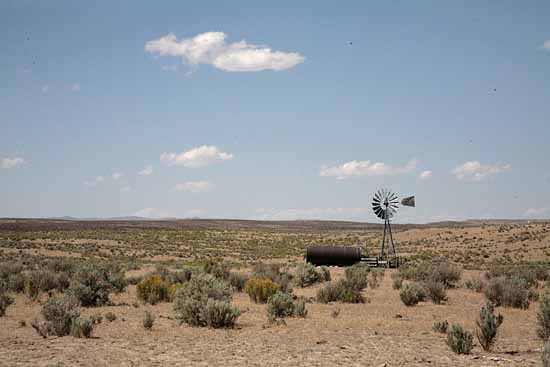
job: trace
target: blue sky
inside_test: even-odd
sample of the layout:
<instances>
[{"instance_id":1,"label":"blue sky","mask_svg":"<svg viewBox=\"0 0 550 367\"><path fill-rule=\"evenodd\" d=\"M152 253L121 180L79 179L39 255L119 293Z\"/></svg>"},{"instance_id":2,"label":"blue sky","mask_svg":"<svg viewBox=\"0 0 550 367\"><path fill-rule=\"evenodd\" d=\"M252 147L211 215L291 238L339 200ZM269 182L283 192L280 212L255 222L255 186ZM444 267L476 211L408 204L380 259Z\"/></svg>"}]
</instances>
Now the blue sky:
<instances>
[{"instance_id":1,"label":"blue sky","mask_svg":"<svg viewBox=\"0 0 550 367\"><path fill-rule=\"evenodd\" d=\"M416 194L418 207L399 210L396 221L411 222L473 218L550 218L550 144L550 3L543 1L400 2L273 2L107 2L79 3L68 1L42 2L0 1L0 40L4 48L0 62L0 217L41 217L56 216L103 217L127 215L267 219L339 219L377 221L368 204L375 190L387 186L402 196Z\"/></svg>"}]
</instances>

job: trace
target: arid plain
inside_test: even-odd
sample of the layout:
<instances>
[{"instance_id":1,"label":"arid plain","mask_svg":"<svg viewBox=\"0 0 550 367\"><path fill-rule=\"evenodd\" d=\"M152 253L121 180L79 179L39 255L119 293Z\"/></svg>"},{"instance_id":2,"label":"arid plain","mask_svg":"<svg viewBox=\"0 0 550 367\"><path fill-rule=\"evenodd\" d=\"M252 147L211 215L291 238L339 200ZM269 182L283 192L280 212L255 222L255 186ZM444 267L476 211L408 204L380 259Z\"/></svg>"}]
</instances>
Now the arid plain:
<instances>
[{"instance_id":1,"label":"arid plain","mask_svg":"<svg viewBox=\"0 0 550 367\"><path fill-rule=\"evenodd\" d=\"M378 253L382 226L347 222L274 222L195 220L169 221L111 221L0 220L0 261L5 268L18 263L21 283L6 291L13 301L0 319L0 366L111 366L153 366L174 365L197 366L480 366L506 365L517 366L541 366L542 343L536 333L539 296L548 291L549 281L542 275L530 288L529 304L525 307L498 306L495 311L503 315L503 322L492 350L484 351L475 339L471 354L454 354L446 343L446 335L432 330L434 322L445 320L450 324L458 323L474 334L480 309L487 301L482 288L488 281L487 272L496 269L528 268L545 271L550 258L550 222L478 221L395 226L397 251L412 265L447 263L461 270L460 280L446 291L446 299L440 305L426 299L411 307L403 303L394 279L402 278L405 283L411 281L402 270L390 269L378 273L361 292L362 303L320 302L317 295L327 282L322 281L306 286L296 283L296 270L302 263L306 248L311 245L359 246L370 255ZM166 274L184 269L203 269L205 265L218 263L246 278L253 277L258 263L276 264L293 278L291 292L294 298L304 300L307 311L306 317L285 317L275 320L269 318L266 304L253 302L245 291L233 287L232 304L241 312L232 328L203 327L180 323L174 312L174 301L148 302L138 295L136 285L152 274ZM32 325L49 299L68 292L54 288L33 293L29 291L29 274L59 263L61 259L70 264L115 264L123 273L128 284L110 292L106 303L92 307L78 307L82 316L96 319L90 338L50 335L43 338ZM331 283L346 277L346 268L329 267ZM154 325L148 330L143 325L144 311L150 311L154 318ZM4 270L5 279L16 279L16 275ZM465 284L479 281L480 289ZM112 322L106 319L107 313L116 315Z\"/></svg>"}]
</instances>

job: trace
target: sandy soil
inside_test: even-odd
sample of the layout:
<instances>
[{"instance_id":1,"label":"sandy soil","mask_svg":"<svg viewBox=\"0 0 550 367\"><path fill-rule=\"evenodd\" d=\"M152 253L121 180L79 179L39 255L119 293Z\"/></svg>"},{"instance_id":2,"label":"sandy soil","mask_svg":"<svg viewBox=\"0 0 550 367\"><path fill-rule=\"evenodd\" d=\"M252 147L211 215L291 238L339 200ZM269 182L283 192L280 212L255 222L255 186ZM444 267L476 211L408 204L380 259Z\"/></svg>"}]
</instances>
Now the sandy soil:
<instances>
[{"instance_id":1,"label":"sandy soil","mask_svg":"<svg viewBox=\"0 0 550 367\"><path fill-rule=\"evenodd\" d=\"M172 305L168 303L135 307L135 286L123 294L110 297L116 304L124 302L128 305L104 307L84 310L85 314L113 311L118 319L110 323L105 320L94 329L94 336L91 340L68 337L43 339L30 326L30 321L39 313L40 305L20 295L16 296L16 303L8 308L6 316L0 319L0 365L7 366L279 366L539 366L541 345L534 332L537 303L533 303L528 310L501 308L497 310L505 316L493 353L485 353L477 344L470 356L457 356L446 347L444 335L433 332L431 328L434 321L447 319L449 323L458 322L473 331L476 316L484 300L483 295L469 290L457 289L448 292L449 300L447 305L424 303L408 308L401 303L398 292L391 287L389 270L378 289L364 291L370 302L363 304L308 304L309 313L306 319L288 318L285 325L274 326L267 323L266 306L252 303L244 293L235 294L234 302L243 312L234 330L218 330L180 325L173 318ZM145 331L141 325L144 309L151 309L157 317L152 331ZM313 296L319 286L306 289L296 289L295 294ZM340 276L344 269L331 268L333 278ZM331 314L337 307L341 312L335 319ZM26 327L19 326L20 320L26 320Z\"/></svg>"}]
</instances>

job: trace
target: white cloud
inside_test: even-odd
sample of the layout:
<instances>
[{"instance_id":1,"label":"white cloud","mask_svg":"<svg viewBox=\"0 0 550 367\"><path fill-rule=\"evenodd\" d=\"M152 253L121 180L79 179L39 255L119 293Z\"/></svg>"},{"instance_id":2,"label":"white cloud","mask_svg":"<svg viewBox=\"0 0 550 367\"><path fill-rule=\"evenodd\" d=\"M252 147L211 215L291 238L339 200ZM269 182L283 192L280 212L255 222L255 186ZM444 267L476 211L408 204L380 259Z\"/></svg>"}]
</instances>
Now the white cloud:
<instances>
[{"instance_id":1,"label":"white cloud","mask_svg":"<svg viewBox=\"0 0 550 367\"><path fill-rule=\"evenodd\" d=\"M533 218L540 217L545 213L547 209L545 208L528 208L524 213L524 217L529 217Z\"/></svg>"},{"instance_id":2,"label":"white cloud","mask_svg":"<svg viewBox=\"0 0 550 367\"><path fill-rule=\"evenodd\" d=\"M132 188L130 186L127 186L123 187L119 190L122 192L128 192L132 191Z\"/></svg>"},{"instance_id":3,"label":"white cloud","mask_svg":"<svg viewBox=\"0 0 550 367\"><path fill-rule=\"evenodd\" d=\"M146 43L145 48L146 52L167 56L182 57L183 61L193 66L201 64L210 64L219 69L232 72L252 72L266 70L273 70L278 71L292 68L306 59L298 53L290 52L273 51L268 46L249 44L244 40L228 44L225 40L227 36L224 32L206 32L190 38L179 39L172 33Z\"/></svg>"},{"instance_id":4,"label":"white cloud","mask_svg":"<svg viewBox=\"0 0 550 367\"><path fill-rule=\"evenodd\" d=\"M155 208L145 208L131 214L133 216L148 218L154 219L169 218L173 218L177 216L172 212L167 210Z\"/></svg>"},{"instance_id":5,"label":"white cloud","mask_svg":"<svg viewBox=\"0 0 550 367\"><path fill-rule=\"evenodd\" d=\"M104 181L106 179L102 176L97 176L91 180L87 181L84 182L84 185L87 186L91 187L95 186L99 183Z\"/></svg>"},{"instance_id":6,"label":"white cloud","mask_svg":"<svg viewBox=\"0 0 550 367\"><path fill-rule=\"evenodd\" d=\"M211 191L214 185L211 183L207 181L191 181L189 182L179 183L175 185L173 189L176 191L183 192L190 192L195 193L206 192Z\"/></svg>"},{"instance_id":7,"label":"white cloud","mask_svg":"<svg viewBox=\"0 0 550 367\"><path fill-rule=\"evenodd\" d=\"M17 157L13 157L15 158L2 158L0 161L0 168L4 169L8 169L17 167L22 165L26 163L26 162L23 158Z\"/></svg>"},{"instance_id":8,"label":"white cloud","mask_svg":"<svg viewBox=\"0 0 550 367\"><path fill-rule=\"evenodd\" d=\"M371 210L367 208L321 208L299 209L282 209L282 210L271 208L261 208L256 210L256 219L265 220L297 220L306 219L310 220L345 219L357 219L364 220L371 212Z\"/></svg>"},{"instance_id":9,"label":"white cloud","mask_svg":"<svg viewBox=\"0 0 550 367\"><path fill-rule=\"evenodd\" d=\"M550 50L550 40L546 40L540 47L542 49L546 50Z\"/></svg>"},{"instance_id":10,"label":"white cloud","mask_svg":"<svg viewBox=\"0 0 550 367\"><path fill-rule=\"evenodd\" d=\"M511 164L502 164L498 163L493 165L489 164L482 164L478 161L468 161L457 167L451 173L456 176L460 180L480 181L488 177L505 171L511 168Z\"/></svg>"},{"instance_id":11,"label":"white cloud","mask_svg":"<svg viewBox=\"0 0 550 367\"><path fill-rule=\"evenodd\" d=\"M199 168L217 162L227 161L233 159L233 154L220 151L216 146L211 146L203 145L179 154L175 153L162 153L160 157L161 162L169 166L179 165L190 168Z\"/></svg>"},{"instance_id":12,"label":"white cloud","mask_svg":"<svg viewBox=\"0 0 550 367\"><path fill-rule=\"evenodd\" d=\"M78 83L76 83L72 85L71 90L74 92L79 92L81 88L80 89L80 84Z\"/></svg>"},{"instance_id":13,"label":"white cloud","mask_svg":"<svg viewBox=\"0 0 550 367\"><path fill-rule=\"evenodd\" d=\"M431 170L425 170L427 171L422 171L419 176L420 179L426 180L431 178L433 173L432 172Z\"/></svg>"},{"instance_id":14,"label":"white cloud","mask_svg":"<svg viewBox=\"0 0 550 367\"><path fill-rule=\"evenodd\" d=\"M48 93L49 89L49 86L47 85L43 85L41 89L42 93Z\"/></svg>"},{"instance_id":15,"label":"white cloud","mask_svg":"<svg viewBox=\"0 0 550 367\"><path fill-rule=\"evenodd\" d=\"M112 174L112 178L115 180L118 180L124 176L124 173L120 172L115 172Z\"/></svg>"},{"instance_id":16,"label":"white cloud","mask_svg":"<svg viewBox=\"0 0 550 367\"><path fill-rule=\"evenodd\" d=\"M335 177L340 180L342 180L354 176L375 176L399 174L410 172L415 169L418 164L417 160L413 159L404 166L400 167L393 167L383 162L359 161L350 161L337 166L322 166L320 172L320 176L327 177Z\"/></svg>"},{"instance_id":17,"label":"white cloud","mask_svg":"<svg viewBox=\"0 0 550 367\"><path fill-rule=\"evenodd\" d=\"M138 175L144 176L148 176L152 174L153 173L153 169L152 165L149 165L145 167L145 168L138 172Z\"/></svg>"}]
</instances>

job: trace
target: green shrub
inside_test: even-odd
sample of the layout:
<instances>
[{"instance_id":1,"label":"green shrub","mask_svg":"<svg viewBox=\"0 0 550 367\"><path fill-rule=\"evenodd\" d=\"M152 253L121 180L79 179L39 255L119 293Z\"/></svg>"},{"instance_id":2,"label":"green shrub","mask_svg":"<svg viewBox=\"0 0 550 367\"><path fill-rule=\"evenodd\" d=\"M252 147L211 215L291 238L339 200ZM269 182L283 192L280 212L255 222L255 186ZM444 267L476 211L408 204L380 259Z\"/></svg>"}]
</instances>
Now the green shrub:
<instances>
[{"instance_id":1,"label":"green shrub","mask_svg":"<svg viewBox=\"0 0 550 367\"><path fill-rule=\"evenodd\" d=\"M550 342L546 342L543 347L541 355L541 359L543 367L550 367Z\"/></svg>"},{"instance_id":2,"label":"green shrub","mask_svg":"<svg viewBox=\"0 0 550 367\"><path fill-rule=\"evenodd\" d=\"M476 292L481 292L483 288L483 283L481 279L479 278L472 278L465 281L464 286L466 289L473 290Z\"/></svg>"},{"instance_id":3,"label":"green shrub","mask_svg":"<svg viewBox=\"0 0 550 367\"><path fill-rule=\"evenodd\" d=\"M435 304L440 304L446 302L447 298L445 286L442 283L431 280L424 284L424 287L428 298Z\"/></svg>"},{"instance_id":4,"label":"green shrub","mask_svg":"<svg viewBox=\"0 0 550 367\"><path fill-rule=\"evenodd\" d=\"M539 309L537 313L537 330L536 330L538 337L544 341L550 340L550 293L546 293L541 297L539 305Z\"/></svg>"},{"instance_id":5,"label":"green shrub","mask_svg":"<svg viewBox=\"0 0 550 367\"><path fill-rule=\"evenodd\" d=\"M238 292L242 292L245 286L245 285L249 278L246 274L234 272L230 272L228 279L227 279L231 286Z\"/></svg>"},{"instance_id":6,"label":"green shrub","mask_svg":"<svg viewBox=\"0 0 550 367\"><path fill-rule=\"evenodd\" d=\"M107 282L111 285L111 288L114 292L119 293L124 292L128 284L128 281L125 276L124 271L121 265L117 264L108 264L105 269L106 273Z\"/></svg>"},{"instance_id":7,"label":"green shrub","mask_svg":"<svg viewBox=\"0 0 550 367\"><path fill-rule=\"evenodd\" d=\"M245 291L249 296L255 303L266 303L270 297L280 290L279 285L268 279L259 279L251 278L246 282L245 287Z\"/></svg>"},{"instance_id":8,"label":"green shrub","mask_svg":"<svg viewBox=\"0 0 550 367\"><path fill-rule=\"evenodd\" d=\"M496 306L502 306L525 309L529 307L530 300L531 296L526 282L520 278L516 277L509 278L501 276L489 279L488 283L484 289L484 293L487 299L492 302Z\"/></svg>"},{"instance_id":9,"label":"green shrub","mask_svg":"<svg viewBox=\"0 0 550 367\"><path fill-rule=\"evenodd\" d=\"M392 283L392 288L395 290L400 290L403 284L403 279L400 277L394 277Z\"/></svg>"},{"instance_id":10,"label":"green shrub","mask_svg":"<svg viewBox=\"0 0 550 367\"><path fill-rule=\"evenodd\" d=\"M497 335L498 329L503 321L503 316L500 314L496 315L494 311L494 307L492 303L487 302L487 304L481 308L480 312L479 317L476 321L476 336L480 344L484 350L489 351L494 343Z\"/></svg>"},{"instance_id":11,"label":"green shrub","mask_svg":"<svg viewBox=\"0 0 550 367\"><path fill-rule=\"evenodd\" d=\"M349 282L345 279L342 279L338 281L333 281L328 283L322 288L318 290L316 298L318 302L325 303L333 302L356 303L364 303L365 301L361 293L361 290L357 289L357 283Z\"/></svg>"},{"instance_id":12,"label":"green shrub","mask_svg":"<svg viewBox=\"0 0 550 367\"><path fill-rule=\"evenodd\" d=\"M240 311L231 305L231 286L224 281L207 274L200 274L193 277L179 289L177 290L174 301L174 309L176 317L182 324L184 322L194 326L232 327L240 314Z\"/></svg>"},{"instance_id":13,"label":"green shrub","mask_svg":"<svg viewBox=\"0 0 550 367\"><path fill-rule=\"evenodd\" d=\"M143 317L142 322L144 329L148 330L152 329L155 320L155 316L148 310L147 309L144 313Z\"/></svg>"},{"instance_id":14,"label":"green shrub","mask_svg":"<svg viewBox=\"0 0 550 367\"><path fill-rule=\"evenodd\" d=\"M368 278L370 271L370 269L368 265L361 263L357 263L350 267L347 267L345 271L345 279L348 287L361 291L368 286Z\"/></svg>"},{"instance_id":15,"label":"green shrub","mask_svg":"<svg viewBox=\"0 0 550 367\"><path fill-rule=\"evenodd\" d=\"M155 304L161 301L165 301L169 299L169 294L167 285L159 276L155 275L151 275L137 284L136 290L137 298L144 302L151 304Z\"/></svg>"},{"instance_id":16,"label":"green shrub","mask_svg":"<svg viewBox=\"0 0 550 367\"><path fill-rule=\"evenodd\" d=\"M13 298L12 298L8 295L6 293L1 287L0 289L0 317L2 317L5 315L7 307L10 305L14 302Z\"/></svg>"},{"instance_id":17,"label":"green shrub","mask_svg":"<svg viewBox=\"0 0 550 367\"><path fill-rule=\"evenodd\" d=\"M101 323L103 319L103 315L101 313L97 313L92 315L91 314L90 318L93 324L101 324Z\"/></svg>"},{"instance_id":18,"label":"green shrub","mask_svg":"<svg viewBox=\"0 0 550 367\"><path fill-rule=\"evenodd\" d=\"M457 324L453 324L447 333L447 338L446 342L453 352L457 354L469 354L473 347L473 335L468 331L463 329L461 325Z\"/></svg>"},{"instance_id":19,"label":"green shrub","mask_svg":"<svg viewBox=\"0 0 550 367\"><path fill-rule=\"evenodd\" d=\"M401 289L400 294L400 298L403 303L407 306L412 306L417 304L421 301L425 301L426 295L424 289L416 283L406 283Z\"/></svg>"},{"instance_id":20,"label":"green shrub","mask_svg":"<svg viewBox=\"0 0 550 367\"><path fill-rule=\"evenodd\" d=\"M294 315L294 302L292 296L289 294L278 291L274 295L270 297L268 301L267 308L268 316L275 318L279 318L286 317Z\"/></svg>"},{"instance_id":21,"label":"green shrub","mask_svg":"<svg viewBox=\"0 0 550 367\"><path fill-rule=\"evenodd\" d=\"M306 307L306 303L305 299L301 298L298 298L294 303L294 316L299 317L305 318L307 316L308 312L307 308Z\"/></svg>"},{"instance_id":22,"label":"green shrub","mask_svg":"<svg viewBox=\"0 0 550 367\"><path fill-rule=\"evenodd\" d=\"M40 334L44 336L50 335L63 336L70 334L73 320L79 317L80 313L78 309L78 301L71 297L64 296L62 297L53 297L49 299L42 308L41 313L45 321L41 328Z\"/></svg>"},{"instance_id":23,"label":"green shrub","mask_svg":"<svg viewBox=\"0 0 550 367\"><path fill-rule=\"evenodd\" d=\"M226 301L209 298L206 303L203 316L206 324L206 326L214 328L233 328L237 319L240 315L240 310L232 305Z\"/></svg>"},{"instance_id":24,"label":"green shrub","mask_svg":"<svg viewBox=\"0 0 550 367\"><path fill-rule=\"evenodd\" d=\"M445 261L435 263L422 263L415 265L404 265L399 268L399 274L403 279L412 280L419 282L424 282L433 281L442 283L447 288L454 288L460 280L462 273L462 269L458 266Z\"/></svg>"},{"instance_id":25,"label":"green shrub","mask_svg":"<svg viewBox=\"0 0 550 367\"><path fill-rule=\"evenodd\" d=\"M174 300L177 290L184 286L183 285L182 283L174 283L168 287L167 294L167 300L171 302Z\"/></svg>"},{"instance_id":26,"label":"green shrub","mask_svg":"<svg viewBox=\"0 0 550 367\"><path fill-rule=\"evenodd\" d=\"M93 321L89 318L80 316L73 319L71 325L71 329L70 333L73 337L82 338L90 338L94 327Z\"/></svg>"},{"instance_id":27,"label":"green shrub","mask_svg":"<svg viewBox=\"0 0 550 367\"><path fill-rule=\"evenodd\" d=\"M7 290L8 290L19 293L24 291L25 287L25 276L22 272L17 274L10 274L5 281L6 287L7 285Z\"/></svg>"},{"instance_id":28,"label":"green shrub","mask_svg":"<svg viewBox=\"0 0 550 367\"><path fill-rule=\"evenodd\" d=\"M307 287L312 285L316 283L327 281L327 277L330 281L330 273L327 267L318 268L309 263L301 263L296 267L295 274L295 281L297 286L302 287Z\"/></svg>"},{"instance_id":29,"label":"green shrub","mask_svg":"<svg viewBox=\"0 0 550 367\"><path fill-rule=\"evenodd\" d=\"M90 264L79 267L72 277L67 293L79 300L80 304L85 307L102 306L107 304L109 300L109 294L112 287L108 280L108 273L103 268Z\"/></svg>"},{"instance_id":30,"label":"green shrub","mask_svg":"<svg viewBox=\"0 0 550 367\"><path fill-rule=\"evenodd\" d=\"M252 278L261 279L268 279L275 283L279 285L279 290L286 293L292 293L292 288L293 278L292 274L282 269L280 264L272 264L258 263L253 266Z\"/></svg>"},{"instance_id":31,"label":"green shrub","mask_svg":"<svg viewBox=\"0 0 550 367\"><path fill-rule=\"evenodd\" d=\"M433 327L432 325L432 330L439 333L443 333L446 334L448 329L448 327L449 325L447 320L443 320L445 321L438 321L434 322Z\"/></svg>"},{"instance_id":32,"label":"green shrub","mask_svg":"<svg viewBox=\"0 0 550 367\"><path fill-rule=\"evenodd\" d=\"M107 312L104 316L107 321L112 322L116 320L117 316L112 312Z\"/></svg>"},{"instance_id":33,"label":"green shrub","mask_svg":"<svg viewBox=\"0 0 550 367\"><path fill-rule=\"evenodd\" d=\"M33 270L27 274L27 275L24 279L24 286L25 294L31 299L35 299L42 292L47 292L57 288L56 275L52 272L48 270Z\"/></svg>"},{"instance_id":34,"label":"green shrub","mask_svg":"<svg viewBox=\"0 0 550 367\"><path fill-rule=\"evenodd\" d=\"M217 261L211 260L207 260L203 265L203 271L208 274L210 274L219 279L226 280L228 279L230 273L230 269L229 265L221 260Z\"/></svg>"}]
</instances>

